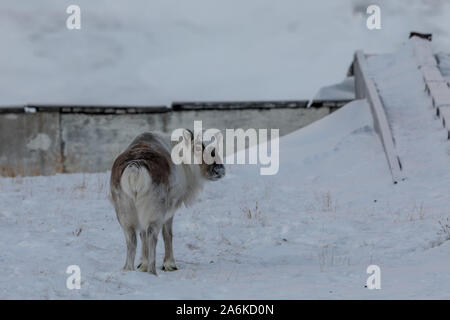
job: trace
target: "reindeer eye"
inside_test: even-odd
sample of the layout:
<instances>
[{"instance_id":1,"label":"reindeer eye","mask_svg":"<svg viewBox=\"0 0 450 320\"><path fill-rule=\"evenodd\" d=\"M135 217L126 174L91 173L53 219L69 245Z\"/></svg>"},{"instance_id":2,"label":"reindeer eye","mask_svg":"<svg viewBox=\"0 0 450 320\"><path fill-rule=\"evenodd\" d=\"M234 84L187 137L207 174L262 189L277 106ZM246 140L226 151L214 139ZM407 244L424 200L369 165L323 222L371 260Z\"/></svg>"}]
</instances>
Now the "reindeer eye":
<instances>
[{"instance_id":1,"label":"reindeer eye","mask_svg":"<svg viewBox=\"0 0 450 320\"><path fill-rule=\"evenodd\" d=\"M215 149L211 152L211 156L214 157L215 157Z\"/></svg>"}]
</instances>

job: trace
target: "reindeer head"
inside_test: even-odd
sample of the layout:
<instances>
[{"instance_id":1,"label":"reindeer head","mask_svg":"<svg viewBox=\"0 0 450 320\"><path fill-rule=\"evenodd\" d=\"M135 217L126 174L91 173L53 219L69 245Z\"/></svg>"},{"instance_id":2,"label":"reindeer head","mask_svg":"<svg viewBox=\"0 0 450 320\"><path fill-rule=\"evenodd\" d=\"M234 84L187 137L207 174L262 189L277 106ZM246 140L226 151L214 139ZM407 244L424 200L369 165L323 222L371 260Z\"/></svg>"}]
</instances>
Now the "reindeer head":
<instances>
[{"instance_id":1,"label":"reindeer head","mask_svg":"<svg viewBox=\"0 0 450 320\"><path fill-rule=\"evenodd\" d=\"M225 176L225 169L220 152L217 152L219 144L223 143L222 142L222 136L219 132L214 135L214 143L207 144L206 146L202 139L201 133L195 137L192 131L186 128L184 135L185 141L194 141L191 143L192 149L192 153L193 157L200 166L202 176L208 180L215 181Z\"/></svg>"},{"instance_id":2,"label":"reindeer head","mask_svg":"<svg viewBox=\"0 0 450 320\"><path fill-rule=\"evenodd\" d=\"M202 172L205 178L212 181L215 181L225 176L225 168L222 162L221 158L220 161L216 160L216 150L217 149L213 148L210 152L211 157L213 158L213 163L209 164L202 162L201 166Z\"/></svg>"}]
</instances>

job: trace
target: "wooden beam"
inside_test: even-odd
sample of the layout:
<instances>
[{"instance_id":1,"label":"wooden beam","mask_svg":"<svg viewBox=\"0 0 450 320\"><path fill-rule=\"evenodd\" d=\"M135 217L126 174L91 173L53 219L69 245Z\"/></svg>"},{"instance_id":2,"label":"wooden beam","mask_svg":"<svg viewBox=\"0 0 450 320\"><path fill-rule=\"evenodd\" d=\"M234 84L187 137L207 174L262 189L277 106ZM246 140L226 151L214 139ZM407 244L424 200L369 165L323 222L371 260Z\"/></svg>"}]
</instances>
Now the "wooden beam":
<instances>
[{"instance_id":1,"label":"wooden beam","mask_svg":"<svg viewBox=\"0 0 450 320\"><path fill-rule=\"evenodd\" d=\"M357 51L354 58L353 69L355 77L355 84L356 98L359 99L365 98L369 103L374 123L375 130L380 138L386 157L394 184L405 179L404 173L403 173L400 159L395 148L393 137L387 118L385 111L377 90L373 81L369 76L367 68L367 64L365 56L362 51Z\"/></svg>"},{"instance_id":2,"label":"wooden beam","mask_svg":"<svg viewBox=\"0 0 450 320\"><path fill-rule=\"evenodd\" d=\"M307 108L310 101L306 100L277 100L273 101L216 101L194 102L176 102L172 103L172 111L199 110L224 110L247 109L281 109L286 108L290 109L303 108ZM352 100L313 100L309 106L315 108L327 107L334 108L338 108L350 102Z\"/></svg>"}]
</instances>

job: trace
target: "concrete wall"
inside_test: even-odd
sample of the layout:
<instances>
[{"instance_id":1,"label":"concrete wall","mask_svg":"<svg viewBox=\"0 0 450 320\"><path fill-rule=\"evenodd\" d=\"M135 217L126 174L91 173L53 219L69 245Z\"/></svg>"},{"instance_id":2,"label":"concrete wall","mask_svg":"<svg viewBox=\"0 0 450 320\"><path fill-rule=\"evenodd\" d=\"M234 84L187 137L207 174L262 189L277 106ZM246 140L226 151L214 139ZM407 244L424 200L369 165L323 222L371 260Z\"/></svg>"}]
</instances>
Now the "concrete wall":
<instances>
[{"instance_id":1,"label":"concrete wall","mask_svg":"<svg viewBox=\"0 0 450 320\"><path fill-rule=\"evenodd\" d=\"M322 107L318 108L296 108L213 110L186 110L157 113L125 114L91 114L39 111L35 113L16 113L0 112L0 152L1 176L26 175L48 175L60 172L74 173L79 172L99 172L109 170L115 157L123 151L136 135L149 130L156 130L169 133L176 128L193 128L194 120L203 120L203 129L212 128L224 129L251 128L279 128L281 136L303 127L331 113L335 107Z\"/></svg>"},{"instance_id":2,"label":"concrete wall","mask_svg":"<svg viewBox=\"0 0 450 320\"><path fill-rule=\"evenodd\" d=\"M49 175L62 171L61 147L59 113L43 113L23 114L12 113L0 114L0 172L2 176L13 176L20 175L24 176L33 175Z\"/></svg>"}]
</instances>

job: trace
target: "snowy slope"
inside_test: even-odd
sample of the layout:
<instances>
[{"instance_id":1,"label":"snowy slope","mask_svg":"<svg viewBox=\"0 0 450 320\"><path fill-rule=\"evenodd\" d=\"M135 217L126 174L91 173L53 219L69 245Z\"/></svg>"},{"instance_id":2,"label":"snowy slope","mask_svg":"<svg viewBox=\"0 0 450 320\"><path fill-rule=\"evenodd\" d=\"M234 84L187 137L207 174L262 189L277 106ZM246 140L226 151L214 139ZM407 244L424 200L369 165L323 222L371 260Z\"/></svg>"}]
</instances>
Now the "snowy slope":
<instances>
[{"instance_id":1,"label":"snowy slope","mask_svg":"<svg viewBox=\"0 0 450 320\"><path fill-rule=\"evenodd\" d=\"M165 104L177 100L225 100L304 99L311 98L321 87L342 81L356 49L372 53L392 52L405 40L411 30L433 32L437 49L447 51L450 46L449 29L450 4L447 0L377 1L381 8L382 30L369 31L366 27L366 7L374 2L368 0L336 1L329 0L313 1L285 0L277 2L269 0L224 1L214 0L135 0L131 3L124 0L79 0L75 2L81 7L82 26L80 31L70 31L65 28L66 8L74 1L64 0L1 0L0 5L0 105L28 103L109 104Z\"/></svg>"},{"instance_id":2,"label":"snowy slope","mask_svg":"<svg viewBox=\"0 0 450 320\"><path fill-rule=\"evenodd\" d=\"M228 166L228 173L225 179L208 185L194 207L181 209L176 216L174 226L174 250L180 270L168 273L160 271L158 277L136 272L121 272L125 256L125 245L122 233L107 198L108 174L80 174L30 178L0 178L0 262L0 298L86 298L152 299L157 298L276 298L351 298L375 299L390 298L450 298L449 249L449 231L440 231L439 221L445 223L450 216L448 210L450 195L443 186L450 184L450 173L439 167L439 177L435 176L421 183L413 178L393 186L381 146L373 130L369 107L364 100L351 103L327 117L280 139L280 172L274 176L259 176L257 166L241 165ZM82 290L66 290L66 266L79 264L82 274ZM367 278L366 269L371 263L381 266L381 291L364 288ZM157 266L162 265L163 247L160 240L157 251Z\"/></svg>"},{"instance_id":3,"label":"snowy slope","mask_svg":"<svg viewBox=\"0 0 450 320\"><path fill-rule=\"evenodd\" d=\"M437 58L439 62L439 67L440 71L443 76L447 81L450 85L450 53L444 53L442 52L437 54Z\"/></svg>"},{"instance_id":4,"label":"snowy slope","mask_svg":"<svg viewBox=\"0 0 450 320\"><path fill-rule=\"evenodd\" d=\"M333 85L327 86L322 87L314 97L314 99L319 100L355 100L355 90L354 85L355 81L353 76L347 78L341 82Z\"/></svg>"}]
</instances>

